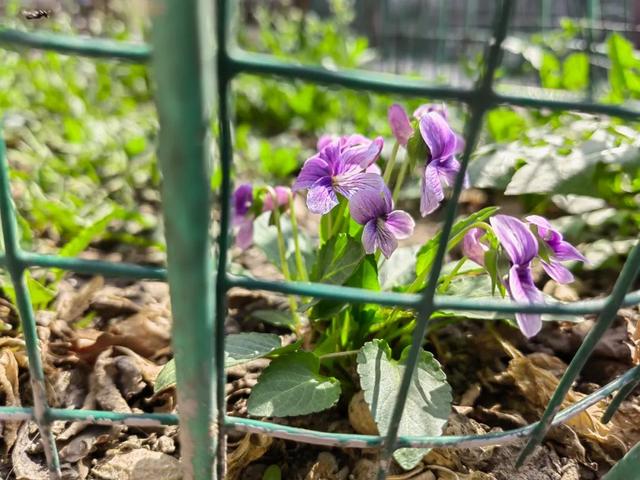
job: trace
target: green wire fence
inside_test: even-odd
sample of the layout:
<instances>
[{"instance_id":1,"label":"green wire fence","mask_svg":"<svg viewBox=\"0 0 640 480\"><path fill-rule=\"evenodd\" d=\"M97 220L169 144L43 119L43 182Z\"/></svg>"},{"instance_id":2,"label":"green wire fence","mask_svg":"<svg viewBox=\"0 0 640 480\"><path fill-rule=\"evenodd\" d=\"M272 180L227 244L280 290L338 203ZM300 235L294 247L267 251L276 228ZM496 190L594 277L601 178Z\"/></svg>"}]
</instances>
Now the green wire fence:
<instances>
[{"instance_id":1,"label":"green wire fence","mask_svg":"<svg viewBox=\"0 0 640 480\"><path fill-rule=\"evenodd\" d=\"M529 439L520 457L520 464L551 428L617 391L603 420L608 420L622 400L640 381L640 367L636 367L563 411L559 410L567 392L620 306L640 303L640 291L628 292L640 270L640 246L634 246L609 297L565 305L521 305L499 300L479 303L468 299L434 295L455 216L464 173L480 132L484 113L497 105L507 104L556 110L568 109L638 120L640 112L619 106L554 98L502 95L494 90L493 82L515 0L496 1L495 24L479 77L473 89L438 87L397 76L360 71L335 71L283 62L269 56L247 53L234 48L230 34L233 0L158 0L152 4L153 26L152 47L44 33L26 33L0 27L0 42L12 49L24 46L74 54L151 63L157 84L156 99L161 128L159 155L163 179L162 195L168 254L168 269L44 255L21 250L10 191L5 145L0 142L0 211L5 249L0 264L11 275L27 347L33 396L33 408L0 407L0 421L34 420L39 428L51 478L60 478L60 464L51 425L56 420L108 424L123 424L142 427L180 424L180 443L185 478L212 479L224 478L225 433L230 430L253 432L305 443L356 448L382 448L378 479L386 479L392 452L399 447L481 446ZM227 272L229 241L232 156L233 155L230 84L239 73L271 75L349 88L464 102L471 112L465 130L467 141L442 230L442 236L426 289L419 295L372 291L312 283L267 281L232 275ZM386 437L318 432L250 419L225 416L224 327L227 290L237 286L250 289L412 308L419 312L406 369ZM179 414L126 414L104 411L56 409L48 405L34 315L25 281L25 272L32 267L57 268L85 274L169 280L174 325L173 344L176 363ZM434 310L460 310L586 314L599 312L599 317L564 374L540 421L520 429L469 436L398 437L398 428L419 349ZM210 238L211 207L209 130L215 106L220 127L219 144L222 179L219 198L220 230L215 250Z\"/></svg>"}]
</instances>

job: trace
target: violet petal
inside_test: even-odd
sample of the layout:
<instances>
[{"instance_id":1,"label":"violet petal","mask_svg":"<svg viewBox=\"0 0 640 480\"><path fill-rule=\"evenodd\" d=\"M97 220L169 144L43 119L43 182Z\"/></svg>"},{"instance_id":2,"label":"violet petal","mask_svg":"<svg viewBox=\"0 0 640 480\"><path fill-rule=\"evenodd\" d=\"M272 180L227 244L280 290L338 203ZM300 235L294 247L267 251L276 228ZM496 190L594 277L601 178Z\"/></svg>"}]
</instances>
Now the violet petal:
<instances>
[{"instance_id":1,"label":"violet petal","mask_svg":"<svg viewBox=\"0 0 640 480\"><path fill-rule=\"evenodd\" d=\"M362 237L362 241L365 252L368 254L374 253L377 247L377 241L376 228L377 220L373 219L367 222L364 227Z\"/></svg>"},{"instance_id":2,"label":"violet petal","mask_svg":"<svg viewBox=\"0 0 640 480\"><path fill-rule=\"evenodd\" d=\"M565 261L574 260L589 263L588 259L582 254L572 245L566 241L562 241L552 247L554 251L555 255L558 260Z\"/></svg>"},{"instance_id":3,"label":"violet petal","mask_svg":"<svg viewBox=\"0 0 640 480\"><path fill-rule=\"evenodd\" d=\"M506 215L496 215L490 218L490 223L497 237L513 264L520 265L528 265L538 252L538 243L534 235L524 223L518 219L514 217Z\"/></svg>"},{"instance_id":4,"label":"violet petal","mask_svg":"<svg viewBox=\"0 0 640 480\"><path fill-rule=\"evenodd\" d=\"M387 215L386 222L386 226L396 239L405 239L412 235L415 227L415 222L411 216L411 215L404 211L400 210L394 210Z\"/></svg>"},{"instance_id":5,"label":"violet petal","mask_svg":"<svg viewBox=\"0 0 640 480\"><path fill-rule=\"evenodd\" d=\"M362 168L366 168L377 160L382 150L384 142L382 137L378 137L372 141L367 140L363 143L354 145L344 149L341 153L341 160L344 165L357 165Z\"/></svg>"},{"instance_id":6,"label":"violet petal","mask_svg":"<svg viewBox=\"0 0 640 480\"><path fill-rule=\"evenodd\" d=\"M378 221L376 231L377 241L378 245L382 252L384 256L388 259L396 249L398 245L398 241L391 231L388 229L386 224L382 221Z\"/></svg>"},{"instance_id":7,"label":"violet petal","mask_svg":"<svg viewBox=\"0 0 640 480\"><path fill-rule=\"evenodd\" d=\"M253 219L244 217L244 221L238 223L239 227L235 237L235 243L239 248L244 250L250 247L253 241Z\"/></svg>"},{"instance_id":8,"label":"violet petal","mask_svg":"<svg viewBox=\"0 0 640 480\"><path fill-rule=\"evenodd\" d=\"M292 188L293 192L303 189L311 188L318 180L324 177L331 177L331 167L327 161L319 155L316 155L306 160Z\"/></svg>"},{"instance_id":9,"label":"violet petal","mask_svg":"<svg viewBox=\"0 0 640 480\"><path fill-rule=\"evenodd\" d=\"M247 183L240 185L235 189L233 197L234 203L234 214L241 217L245 215L248 211L252 204L253 200L253 189L252 185Z\"/></svg>"},{"instance_id":10,"label":"violet petal","mask_svg":"<svg viewBox=\"0 0 640 480\"><path fill-rule=\"evenodd\" d=\"M446 158L452 156L455 152L457 141L456 136L444 118L439 113L433 112L429 112L420 118L419 123L421 134L429 150L432 160L437 159Z\"/></svg>"},{"instance_id":11,"label":"violet petal","mask_svg":"<svg viewBox=\"0 0 640 480\"><path fill-rule=\"evenodd\" d=\"M373 190L379 193L384 188L384 183L382 179L379 175L372 173L363 173L359 167L355 167L333 178L333 185L335 190L346 198L351 198L356 192L366 190Z\"/></svg>"},{"instance_id":12,"label":"violet petal","mask_svg":"<svg viewBox=\"0 0 640 480\"><path fill-rule=\"evenodd\" d=\"M312 213L325 214L335 207L339 203L336 194L332 188L330 179L324 178L319 180L308 190L307 197L307 206Z\"/></svg>"},{"instance_id":13,"label":"violet petal","mask_svg":"<svg viewBox=\"0 0 640 480\"><path fill-rule=\"evenodd\" d=\"M357 223L364 225L373 220L386 216L392 209L392 204L390 191L386 188L376 190L372 189L366 189L359 191L351 197L349 205L351 216Z\"/></svg>"},{"instance_id":14,"label":"violet petal","mask_svg":"<svg viewBox=\"0 0 640 480\"><path fill-rule=\"evenodd\" d=\"M473 228L466 233L463 239L462 251L465 256L479 265L484 266L484 258L485 254L489 249L488 245L483 244L480 240L485 234L484 230L477 228Z\"/></svg>"},{"instance_id":15,"label":"violet petal","mask_svg":"<svg viewBox=\"0 0 640 480\"><path fill-rule=\"evenodd\" d=\"M438 170L435 166L430 163L426 166L421 187L421 196L420 207L421 215L424 217L428 215L437 209L440 203L444 198L444 194Z\"/></svg>"},{"instance_id":16,"label":"violet petal","mask_svg":"<svg viewBox=\"0 0 640 480\"><path fill-rule=\"evenodd\" d=\"M543 303L544 299L542 293L534 284L530 266L521 266L513 265L509 272L509 292L512 299L517 302L522 303ZM516 313L516 319L521 330L525 336L531 337L537 334L541 328L541 315L532 313Z\"/></svg>"},{"instance_id":17,"label":"violet petal","mask_svg":"<svg viewBox=\"0 0 640 480\"><path fill-rule=\"evenodd\" d=\"M574 278L573 274L563 265L555 259L551 259L549 263L541 261L542 266L545 271L552 279L561 284L567 284L573 282Z\"/></svg>"}]
</instances>

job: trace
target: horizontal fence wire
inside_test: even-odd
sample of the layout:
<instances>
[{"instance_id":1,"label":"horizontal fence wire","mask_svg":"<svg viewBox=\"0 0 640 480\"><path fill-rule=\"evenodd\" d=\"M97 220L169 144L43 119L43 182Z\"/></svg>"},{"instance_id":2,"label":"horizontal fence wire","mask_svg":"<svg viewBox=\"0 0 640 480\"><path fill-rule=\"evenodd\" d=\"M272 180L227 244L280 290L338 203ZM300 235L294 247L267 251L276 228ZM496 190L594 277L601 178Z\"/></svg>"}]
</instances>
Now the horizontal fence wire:
<instances>
[{"instance_id":1,"label":"horizontal fence wire","mask_svg":"<svg viewBox=\"0 0 640 480\"><path fill-rule=\"evenodd\" d=\"M506 95L492 90L493 74L498 65L501 53L500 42L506 32L511 0L498 1L498 19L480 83L473 90L433 86L401 76L357 70L334 70L282 61L271 56L242 51L228 44L230 19L229 1L217 0L217 29L218 52L217 63L222 175L221 198L222 209L216 289L216 316L223 319L226 313L225 297L228 290L235 287L416 309L419 313L420 324L414 337L414 347L421 331L426 329L430 315L436 310L495 311L504 313L525 312L564 314L602 313L600 319L570 365L541 421L519 429L475 436L403 437L391 430L388 437L318 432L249 419L224 416L224 376L219 357L224 354L224 335L216 331L218 421L227 429L259 433L307 443L358 448L384 447L386 461L379 472L379 478L384 478L391 452L398 447L477 446L509 442L532 435L529 446L522 457L543 438L549 426L563 422L616 391L618 395L612 405L617 405L638 381L640 371L637 366L563 411L558 412L568 389L582 367L594 344L608 326L620 306L640 304L640 291L626 293L640 269L640 251L637 245L630 255L611 295L605 298L565 304L522 305L502 300L483 301L481 305L465 298L436 295L434 285L444 257L444 246L455 215L455 205L462 187L461 176L457 179L445 222L437 259L425 292L421 295L385 292L373 294L368 290L302 282L277 282L227 274L232 155L230 100L230 83L239 74L268 75L353 89L460 102L469 105L472 113L466 133L468 141L462 160L465 168L479 131L483 113L500 104L556 110L571 110L637 120L640 112L623 106L580 101L548 93L531 96ZM163 268L63 257L20 251L8 180L8 167L3 143L0 143L0 211L5 249L0 265L8 271L16 289L18 308L25 334L34 399L34 408L0 407L0 421L35 419L41 432L44 450L52 477L57 478L61 470L49 424L54 420L78 421L102 424L118 423L140 426L175 425L179 416L172 414L122 414L114 412L49 408L44 390L44 381L33 312L24 282L24 271L29 268L58 268L79 273L167 281L167 272ZM144 63L151 60L153 53L149 45L40 32L26 32L0 27L0 43L10 48L23 47L39 48L63 53ZM393 416L399 421L404 399L400 398ZM410 378L408 373L402 381L405 386Z\"/></svg>"}]
</instances>

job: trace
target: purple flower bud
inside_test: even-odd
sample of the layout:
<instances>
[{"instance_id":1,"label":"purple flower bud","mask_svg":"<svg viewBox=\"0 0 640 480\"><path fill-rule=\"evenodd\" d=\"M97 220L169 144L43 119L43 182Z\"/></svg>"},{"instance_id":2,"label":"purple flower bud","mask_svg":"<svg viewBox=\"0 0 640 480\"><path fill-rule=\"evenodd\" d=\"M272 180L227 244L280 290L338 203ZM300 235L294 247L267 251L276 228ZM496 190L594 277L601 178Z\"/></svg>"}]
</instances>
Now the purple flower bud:
<instances>
[{"instance_id":1,"label":"purple flower bud","mask_svg":"<svg viewBox=\"0 0 640 480\"><path fill-rule=\"evenodd\" d=\"M489 247L483 243L480 240L485 234L484 230L477 228L473 228L468 231L464 237L462 249L465 256L479 265L484 266L484 257L486 252L489 251Z\"/></svg>"},{"instance_id":2,"label":"purple flower bud","mask_svg":"<svg viewBox=\"0 0 640 480\"><path fill-rule=\"evenodd\" d=\"M393 210L393 203L391 194L387 187L383 186L380 190L362 190L353 195L349 205L352 218L358 223L364 226L362 241L366 253L374 253L379 247L386 258L389 258L398 245L398 240L408 238L413 232L416 223L409 214L400 210Z\"/></svg>"},{"instance_id":3,"label":"purple flower bud","mask_svg":"<svg viewBox=\"0 0 640 480\"><path fill-rule=\"evenodd\" d=\"M291 190L289 187L281 186L277 186L273 188L276 198L276 204L278 208L288 206L290 197ZM264 196L263 200L263 204L262 211L265 212L274 210L274 205L273 196L269 190L267 190Z\"/></svg>"},{"instance_id":4,"label":"purple flower bud","mask_svg":"<svg viewBox=\"0 0 640 480\"><path fill-rule=\"evenodd\" d=\"M404 108L397 104L393 104L388 110L388 120L393 134L399 144L406 147L409 139L413 133L413 129L411 125L410 121Z\"/></svg>"}]
</instances>

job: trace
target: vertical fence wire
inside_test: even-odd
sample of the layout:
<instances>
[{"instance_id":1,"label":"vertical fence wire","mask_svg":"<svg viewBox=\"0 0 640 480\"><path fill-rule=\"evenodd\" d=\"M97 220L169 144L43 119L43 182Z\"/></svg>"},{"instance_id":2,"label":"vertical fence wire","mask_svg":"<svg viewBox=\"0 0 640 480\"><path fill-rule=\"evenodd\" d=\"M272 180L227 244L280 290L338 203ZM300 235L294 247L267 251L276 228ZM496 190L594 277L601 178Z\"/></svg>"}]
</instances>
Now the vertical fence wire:
<instances>
[{"instance_id":1,"label":"vertical fence wire","mask_svg":"<svg viewBox=\"0 0 640 480\"><path fill-rule=\"evenodd\" d=\"M34 418L38 427L42 444L49 470L50 478L57 480L61 477L59 458L54 438L51 429L51 421L48 415L49 408L47 399L45 379L34 313L25 277L26 272L24 264L20 257L19 234L10 189L8 164L4 140L0 134L0 211L6 267L9 273L15 293L17 306L20 317L27 350L30 381L32 389Z\"/></svg>"},{"instance_id":2,"label":"vertical fence wire","mask_svg":"<svg viewBox=\"0 0 640 480\"><path fill-rule=\"evenodd\" d=\"M501 60L502 44L505 37L513 5L512 0L503 0L497 4L493 35L483 63L484 69L478 80L474 102L470 104L471 114L465 133L465 147L461 161L461 168L456 178L450 202L447 206L446 218L441 231L441 237L418 314L418 320L414 331L403 377L395 401L378 473L378 479L382 480L386 478L397 438L400 424L410 386L417 365L422 344L431 316L435 310L434 299L439 277L457 210L457 203L463 186L469 159L480 133L484 113L491 105L486 101L490 97L495 72Z\"/></svg>"},{"instance_id":3,"label":"vertical fence wire","mask_svg":"<svg viewBox=\"0 0 640 480\"><path fill-rule=\"evenodd\" d=\"M216 386L218 403L220 408L219 419L224 422L226 409L225 400L225 392L226 374L224 368L224 323L227 311L227 293L228 287L226 279L230 233L230 223L232 188L232 172L233 150L230 96L231 81L234 75L229 60L229 31L231 24L230 3L226 0L217 0L216 32L218 44L217 61L217 72L218 80L217 91L219 134L219 150L222 179L220 190L220 227L218 239L218 260L216 290L216 313L217 325L215 341L219 368ZM226 454L226 444L225 433L222 429L219 433L219 455L222 459ZM218 475L220 479L224 478L226 462L222 460L219 464Z\"/></svg>"},{"instance_id":4,"label":"vertical fence wire","mask_svg":"<svg viewBox=\"0 0 640 480\"><path fill-rule=\"evenodd\" d=\"M211 213L210 161L211 157L210 135L215 75L215 48L212 3L207 0L158 0L152 35L154 53L152 63L157 84L155 95L161 130L158 153L163 178L162 197L173 325L172 340L175 359L180 425L180 445L185 479L216 479L215 471L218 433L224 425L218 422L220 408L224 413L224 405L219 404L214 391L219 372L224 371L219 364L214 337L220 330L218 324L225 320L214 316L213 256L210 237Z\"/></svg>"}]
</instances>

